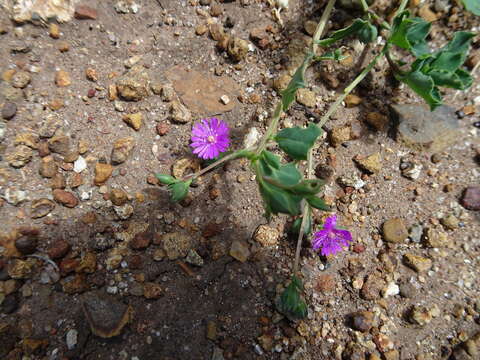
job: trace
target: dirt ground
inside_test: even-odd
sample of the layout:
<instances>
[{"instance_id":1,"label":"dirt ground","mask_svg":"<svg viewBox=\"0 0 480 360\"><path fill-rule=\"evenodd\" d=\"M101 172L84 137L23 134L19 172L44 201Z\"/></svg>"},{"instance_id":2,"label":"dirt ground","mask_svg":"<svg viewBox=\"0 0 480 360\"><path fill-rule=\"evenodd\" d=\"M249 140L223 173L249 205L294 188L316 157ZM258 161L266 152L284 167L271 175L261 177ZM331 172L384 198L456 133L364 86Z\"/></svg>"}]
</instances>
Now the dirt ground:
<instances>
[{"instance_id":1,"label":"dirt ground","mask_svg":"<svg viewBox=\"0 0 480 360\"><path fill-rule=\"evenodd\" d=\"M326 177L325 197L332 205L342 226L351 231L354 241L350 249L327 261L311 250L307 238L302 251L301 268L309 311L307 320L291 322L276 310L275 302L290 277L296 240L287 232L292 220L282 216L266 222L254 177L246 162L236 161L201 177L185 201L172 205L165 188L158 184L152 174L197 169L202 165L193 158L189 144L192 123L213 114L230 124L233 149L241 148L245 137L254 128L263 133L278 97L273 81L295 68L310 40L308 21L318 21L325 2L291 0L289 9L281 12L283 27L275 20L267 1L147 0L123 1L126 14L119 1L77 1L77 16L55 28L43 21L15 23L5 6L9 1L0 1L0 110L0 220L0 355L2 359L386 359L480 359L480 288L478 282L480 251L480 214L461 205L466 187L480 186L479 153L480 87L477 82L466 92L445 91L444 102L457 111L457 129L438 135L439 148L412 149L400 141L391 105L422 103L412 92L395 82L383 60L355 91L360 103L340 109L324 128L325 132L314 153L318 176ZM379 46L365 48L352 39L342 43L349 58L340 64L324 63L311 66L306 75L316 105L294 104L280 124L286 127L319 120L342 89L372 57ZM450 1L424 1L411 9L423 17L434 17L434 46L444 45L456 30L479 30L480 21ZM248 40L231 53L220 48L213 23L235 38ZM337 6L328 30L343 27L356 13L351 10ZM364 173L354 159L380 154L380 168L373 174ZM393 2L376 0L374 7L386 19L395 9ZM383 223L398 218L395 228L401 240L386 239ZM129 102L119 88L124 80L137 83ZM267 245L254 234L259 225L264 225L273 240ZM468 67L480 59L479 40L475 40ZM335 130L347 127L348 137L336 145ZM117 142L122 160L112 163L112 150ZM192 116L171 113L177 103ZM379 117L384 124L371 126L371 116ZM229 255L240 243L242 256ZM316 214L316 223L321 224L323 214ZM15 103L14 117L6 116ZM358 187L344 181L353 177ZM418 168L419 177L407 173Z\"/></svg>"}]
</instances>

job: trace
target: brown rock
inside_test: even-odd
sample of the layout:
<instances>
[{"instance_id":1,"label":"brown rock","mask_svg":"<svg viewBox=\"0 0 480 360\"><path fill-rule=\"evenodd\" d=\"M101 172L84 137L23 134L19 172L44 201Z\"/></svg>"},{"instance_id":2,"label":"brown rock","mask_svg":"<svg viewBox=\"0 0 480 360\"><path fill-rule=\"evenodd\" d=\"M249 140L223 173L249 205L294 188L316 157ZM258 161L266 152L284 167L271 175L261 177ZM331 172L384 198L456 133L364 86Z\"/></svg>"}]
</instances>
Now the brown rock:
<instances>
[{"instance_id":1,"label":"brown rock","mask_svg":"<svg viewBox=\"0 0 480 360\"><path fill-rule=\"evenodd\" d=\"M358 157L354 158L355 162L364 170L365 170L369 173L374 174L380 172L382 168L381 158L379 153L375 153L364 158L362 157Z\"/></svg>"},{"instance_id":2,"label":"brown rock","mask_svg":"<svg viewBox=\"0 0 480 360\"><path fill-rule=\"evenodd\" d=\"M386 131L388 128L389 122L389 118L385 115L382 114L378 112L369 112L366 117L366 120L367 124L374 128L375 130L380 131Z\"/></svg>"},{"instance_id":3,"label":"brown rock","mask_svg":"<svg viewBox=\"0 0 480 360\"><path fill-rule=\"evenodd\" d=\"M355 330L357 331L364 332L364 333L370 331L373 325L374 315L372 312L368 311L360 311L355 313L350 316L351 327Z\"/></svg>"},{"instance_id":4,"label":"brown rock","mask_svg":"<svg viewBox=\"0 0 480 360\"><path fill-rule=\"evenodd\" d=\"M98 81L98 75L96 70L92 68L87 68L85 71L86 78L91 81L94 82Z\"/></svg>"},{"instance_id":5,"label":"brown rock","mask_svg":"<svg viewBox=\"0 0 480 360\"><path fill-rule=\"evenodd\" d=\"M139 101L149 95L150 80L148 74L142 66L136 65L128 72L123 76L117 80L116 84L118 93L120 96L126 100L133 101Z\"/></svg>"},{"instance_id":6,"label":"brown rock","mask_svg":"<svg viewBox=\"0 0 480 360\"><path fill-rule=\"evenodd\" d=\"M69 51L70 47L69 43L66 41L60 41L57 46L58 50L63 53Z\"/></svg>"},{"instance_id":7,"label":"brown rock","mask_svg":"<svg viewBox=\"0 0 480 360\"><path fill-rule=\"evenodd\" d=\"M366 300L374 300L380 298L380 290L384 287L385 283L378 272L371 274L367 276L366 280L364 282L360 292L361 297Z\"/></svg>"},{"instance_id":8,"label":"brown rock","mask_svg":"<svg viewBox=\"0 0 480 360\"><path fill-rule=\"evenodd\" d=\"M58 171L58 167L53 157L51 156L46 156L41 159L41 163L39 171L39 173L42 177L47 178L52 178Z\"/></svg>"},{"instance_id":9,"label":"brown rock","mask_svg":"<svg viewBox=\"0 0 480 360\"><path fill-rule=\"evenodd\" d=\"M5 102L2 108L1 114L2 118L6 120L10 120L16 115L17 111L17 106L15 103L11 102Z\"/></svg>"},{"instance_id":10,"label":"brown rock","mask_svg":"<svg viewBox=\"0 0 480 360\"><path fill-rule=\"evenodd\" d=\"M111 200L113 204L117 206L121 206L125 204L128 200L128 196L126 192L120 189L112 189L110 193L109 200Z\"/></svg>"},{"instance_id":11,"label":"brown rock","mask_svg":"<svg viewBox=\"0 0 480 360\"><path fill-rule=\"evenodd\" d=\"M15 240L15 246L20 253L24 255L27 255L32 254L36 251L38 242L38 234L25 234Z\"/></svg>"},{"instance_id":12,"label":"brown rock","mask_svg":"<svg viewBox=\"0 0 480 360\"><path fill-rule=\"evenodd\" d=\"M411 268L417 272L425 272L429 270L432 266L432 260L419 256L409 253L408 253L404 255L404 261L407 266Z\"/></svg>"},{"instance_id":13,"label":"brown rock","mask_svg":"<svg viewBox=\"0 0 480 360\"><path fill-rule=\"evenodd\" d=\"M303 88L297 90L296 97L296 101L299 103L308 107L315 107L316 103L316 96L314 92L310 90Z\"/></svg>"},{"instance_id":14,"label":"brown rock","mask_svg":"<svg viewBox=\"0 0 480 360\"><path fill-rule=\"evenodd\" d=\"M115 84L111 84L109 85L108 86L108 99L111 101L117 100L118 99L118 95L117 88Z\"/></svg>"},{"instance_id":15,"label":"brown rock","mask_svg":"<svg viewBox=\"0 0 480 360\"><path fill-rule=\"evenodd\" d=\"M39 198L41 199L34 200L32 201L31 206L30 216L35 219L43 217L47 215L54 209L55 205L55 203L50 200L46 198Z\"/></svg>"},{"instance_id":16,"label":"brown rock","mask_svg":"<svg viewBox=\"0 0 480 360\"><path fill-rule=\"evenodd\" d=\"M343 125L345 126L337 127L333 128L330 134L330 140L333 146L337 147L346 142L352 140L351 127L350 125Z\"/></svg>"},{"instance_id":17,"label":"brown rock","mask_svg":"<svg viewBox=\"0 0 480 360\"><path fill-rule=\"evenodd\" d=\"M103 184L109 179L112 174L113 170L113 166L111 165L97 162L95 168L95 173L94 184L98 186Z\"/></svg>"},{"instance_id":18,"label":"brown rock","mask_svg":"<svg viewBox=\"0 0 480 360\"><path fill-rule=\"evenodd\" d=\"M462 195L460 202L463 207L469 210L478 211L480 210L480 186L470 186L465 189Z\"/></svg>"},{"instance_id":19,"label":"brown rock","mask_svg":"<svg viewBox=\"0 0 480 360\"><path fill-rule=\"evenodd\" d=\"M79 173L73 173L69 179L69 184L70 188L74 189L84 184L84 181L81 174Z\"/></svg>"},{"instance_id":20,"label":"brown rock","mask_svg":"<svg viewBox=\"0 0 480 360\"><path fill-rule=\"evenodd\" d=\"M403 220L400 218L394 218L385 222L382 227L384 239L388 242L397 243L402 243L407 239L408 235L408 231Z\"/></svg>"},{"instance_id":21,"label":"brown rock","mask_svg":"<svg viewBox=\"0 0 480 360\"><path fill-rule=\"evenodd\" d=\"M59 189L65 189L66 187L66 182L65 178L63 174L59 172L57 172L52 178L50 184L50 188L51 186L52 190Z\"/></svg>"},{"instance_id":22,"label":"brown rock","mask_svg":"<svg viewBox=\"0 0 480 360\"><path fill-rule=\"evenodd\" d=\"M217 17L222 15L223 13L223 8L220 4L216 3L215 3L211 5L210 10L210 15L213 17Z\"/></svg>"},{"instance_id":23,"label":"brown rock","mask_svg":"<svg viewBox=\"0 0 480 360\"><path fill-rule=\"evenodd\" d=\"M48 250L47 253L50 258L54 260L62 258L69 252L70 248L70 244L66 241L62 239L57 239Z\"/></svg>"},{"instance_id":24,"label":"brown rock","mask_svg":"<svg viewBox=\"0 0 480 360\"><path fill-rule=\"evenodd\" d=\"M158 123L156 127L156 132L157 130L158 135L163 136L167 134L169 132L170 128L169 124L167 122L163 121L163 122Z\"/></svg>"},{"instance_id":25,"label":"brown rock","mask_svg":"<svg viewBox=\"0 0 480 360\"><path fill-rule=\"evenodd\" d=\"M172 121L177 123L184 124L188 123L192 120L192 116L191 113L186 106L182 104L178 101L173 101L170 106L170 112Z\"/></svg>"},{"instance_id":26,"label":"brown rock","mask_svg":"<svg viewBox=\"0 0 480 360\"><path fill-rule=\"evenodd\" d=\"M280 234L277 229L270 227L266 225L260 225L256 230L254 234L254 239L258 242L263 246L267 247L272 246L276 246L278 243L278 239L279 241Z\"/></svg>"},{"instance_id":27,"label":"brown rock","mask_svg":"<svg viewBox=\"0 0 480 360\"><path fill-rule=\"evenodd\" d=\"M160 298L163 294L163 291L160 285L156 283L150 282L146 282L144 285L144 297L148 299L156 299Z\"/></svg>"},{"instance_id":28,"label":"brown rock","mask_svg":"<svg viewBox=\"0 0 480 360\"><path fill-rule=\"evenodd\" d=\"M208 30L208 27L204 24L199 24L195 29L195 33L200 36L204 35Z\"/></svg>"},{"instance_id":29,"label":"brown rock","mask_svg":"<svg viewBox=\"0 0 480 360\"><path fill-rule=\"evenodd\" d=\"M125 162L128 157L135 146L135 141L133 137L127 137L116 140L113 146L111 157L111 163L115 165L121 164L121 163Z\"/></svg>"},{"instance_id":30,"label":"brown rock","mask_svg":"<svg viewBox=\"0 0 480 360\"><path fill-rule=\"evenodd\" d=\"M80 220L85 224L93 224L97 221L97 217L95 213L96 212L90 211L82 215L82 216Z\"/></svg>"},{"instance_id":31,"label":"brown rock","mask_svg":"<svg viewBox=\"0 0 480 360\"><path fill-rule=\"evenodd\" d=\"M437 20L437 15L430 9L430 5L428 4L424 4L418 11L418 13L420 16L421 17L428 22L433 22Z\"/></svg>"},{"instance_id":32,"label":"brown rock","mask_svg":"<svg viewBox=\"0 0 480 360\"><path fill-rule=\"evenodd\" d=\"M127 123L132 128L137 131L141 128L143 121L143 117L142 113L138 112L137 113L127 114L123 116L123 121Z\"/></svg>"},{"instance_id":33,"label":"brown rock","mask_svg":"<svg viewBox=\"0 0 480 360\"><path fill-rule=\"evenodd\" d=\"M49 150L52 152L64 155L68 154L70 151L70 139L68 136L62 135L55 135L55 136L51 138L48 142Z\"/></svg>"},{"instance_id":34,"label":"brown rock","mask_svg":"<svg viewBox=\"0 0 480 360\"><path fill-rule=\"evenodd\" d=\"M64 292L71 295L74 294L79 294L89 290L89 285L86 280L86 278L84 274L76 274L74 278L72 279L64 280L62 283L62 287Z\"/></svg>"},{"instance_id":35,"label":"brown rock","mask_svg":"<svg viewBox=\"0 0 480 360\"><path fill-rule=\"evenodd\" d=\"M59 189L58 189L53 190L53 192L54 200L66 207L72 208L78 205L79 202L77 198L73 193Z\"/></svg>"},{"instance_id":36,"label":"brown rock","mask_svg":"<svg viewBox=\"0 0 480 360\"><path fill-rule=\"evenodd\" d=\"M436 230L432 228L427 228L424 233L424 237L423 239L426 246L432 248L439 248L446 247L449 245L449 241L448 236L445 232Z\"/></svg>"},{"instance_id":37,"label":"brown rock","mask_svg":"<svg viewBox=\"0 0 480 360\"><path fill-rule=\"evenodd\" d=\"M315 284L315 290L316 290L321 293L330 293L334 290L336 286L336 282L334 276L330 274L320 274L317 278Z\"/></svg>"},{"instance_id":38,"label":"brown rock","mask_svg":"<svg viewBox=\"0 0 480 360\"><path fill-rule=\"evenodd\" d=\"M171 260L175 260L187 256L188 252L192 246L192 241L190 236L186 234L178 232L173 232L162 235L161 240L164 251L165 250L167 257Z\"/></svg>"},{"instance_id":39,"label":"brown rock","mask_svg":"<svg viewBox=\"0 0 480 360\"><path fill-rule=\"evenodd\" d=\"M249 42L243 39L236 37L231 37L228 42L228 44L227 51L231 58L234 60L238 62L244 60L249 50Z\"/></svg>"},{"instance_id":40,"label":"brown rock","mask_svg":"<svg viewBox=\"0 0 480 360\"><path fill-rule=\"evenodd\" d=\"M94 273L97 269L97 258L95 253L91 252L87 252L82 258L80 261L79 265L75 268L75 272L80 273Z\"/></svg>"},{"instance_id":41,"label":"brown rock","mask_svg":"<svg viewBox=\"0 0 480 360\"><path fill-rule=\"evenodd\" d=\"M55 82L58 87L66 87L71 85L71 81L70 76L68 72L63 70L58 70L55 75Z\"/></svg>"},{"instance_id":42,"label":"brown rock","mask_svg":"<svg viewBox=\"0 0 480 360\"><path fill-rule=\"evenodd\" d=\"M54 39L59 39L60 37L60 30L58 25L54 23L50 23L49 30L49 35Z\"/></svg>"},{"instance_id":43,"label":"brown rock","mask_svg":"<svg viewBox=\"0 0 480 360\"><path fill-rule=\"evenodd\" d=\"M32 262L27 260L28 261L17 259L15 259L9 264L7 269L8 273L9 276L13 279L26 279L31 277L33 273L33 264Z\"/></svg>"},{"instance_id":44,"label":"brown rock","mask_svg":"<svg viewBox=\"0 0 480 360\"><path fill-rule=\"evenodd\" d=\"M33 151L28 147L24 145L18 145L20 146L16 146L14 152L7 154L5 158L11 167L20 168L24 166L31 161L31 160L33 156Z\"/></svg>"},{"instance_id":45,"label":"brown rock","mask_svg":"<svg viewBox=\"0 0 480 360\"><path fill-rule=\"evenodd\" d=\"M150 244L152 240L152 235L148 232L141 232L137 234L136 234L133 239L129 242L129 245L132 249L137 250L142 250L147 248Z\"/></svg>"},{"instance_id":46,"label":"brown rock","mask_svg":"<svg viewBox=\"0 0 480 360\"><path fill-rule=\"evenodd\" d=\"M231 257L243 263L243 262L247 261L250 255L249 245L244 242L238 240L234 240L232 243L229 253Z\"/></svg>"},{"instance_id":47,"label":"brown rock","mask_svg":"<svg viewBox=\"0 0 480 360\"><path fill-rule=\"evenodd\" d=\"M27 132L25 133L21 133L16 135L14 142L14 145L24 145L29 147L33 149L37 149L38 145L38 140L39 140L37 135L32 133Z\"/></svg>"},{"instance_id":48,"label":"brown rock","mask_svg":"<svg viewBox=\"0 0 480 360\"><path fill-rule=\"evenodd\" d=\"M98 15L97 10L93 8L86 5L80 4L75 7L74 17L77 19L82 20L96 20Z\"/></svg>"},{"instance_id":49,"label":"brown rock","mask_svg":"<svg viewBox=\"0 0 480 360\"><path fill-rule=\"evenodd\" d=\"M354 107L359 105L362 101L362 100L359 96L352 94L350 94L345 97L345 103L348 108Z\"/></svg>"},{"instance_id":50,"label":"brown rock","mask_svg":"<svg viewBox=\"0 0 480 360\"><path fill-rule=\"evenodd\" d=\"M26 87L30 82L31 78L29 73L25 71L17 71L13 76L11 80L11 83L14 88L18 88L22 89Z\"/></svg>"}]
</instances>

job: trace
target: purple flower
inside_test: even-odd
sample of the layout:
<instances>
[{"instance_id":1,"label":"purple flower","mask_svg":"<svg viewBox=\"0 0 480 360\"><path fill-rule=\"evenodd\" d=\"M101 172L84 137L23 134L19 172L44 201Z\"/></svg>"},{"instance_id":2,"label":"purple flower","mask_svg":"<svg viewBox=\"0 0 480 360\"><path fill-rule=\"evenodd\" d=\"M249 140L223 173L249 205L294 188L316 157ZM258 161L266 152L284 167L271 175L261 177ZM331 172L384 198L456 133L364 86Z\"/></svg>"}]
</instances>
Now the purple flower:
<instances>
[{"instance_id":1,"label":"purple flower","mask_svg":"<svg viewBox=\"0 0 480 360\"><path fill-rule=\"evenodd\" d=\"M335 214L327 218L324 225L323 229L315 233L312 243L312 249L321 251L321 255L325 256L334 255L338 252L342 251L344 247L348 247L350 242L352 241L352 237L349 231L336 228L336 222L337 218Z\"/></svg>"},{"instance_id":2,"label":"purple flower","mask_svg":"<svg viewBox=\"0 0 480 360\"><path fill-rule=\"evenodd\" d=\"M226 151L229 146L229 127L225 122L216 118L208 118L206 119L202 119L200 123L195 123L192 129L191 146L194 154L203 159L214 159L222 152Z\"/></svg>"}]
</instances>

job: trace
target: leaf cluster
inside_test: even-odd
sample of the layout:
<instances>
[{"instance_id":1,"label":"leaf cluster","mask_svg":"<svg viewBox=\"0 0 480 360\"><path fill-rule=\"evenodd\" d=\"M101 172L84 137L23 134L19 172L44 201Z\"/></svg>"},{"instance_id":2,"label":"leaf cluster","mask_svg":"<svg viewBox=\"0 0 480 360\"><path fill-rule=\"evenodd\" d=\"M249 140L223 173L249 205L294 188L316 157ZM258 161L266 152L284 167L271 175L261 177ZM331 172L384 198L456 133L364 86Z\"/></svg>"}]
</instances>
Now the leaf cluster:
<instances>
[{"instance_id":1,"label":"leaf cluster","mask_svg":"<svg viewBox=\"0 0 480 360\"><path fill-rule=\"evenodd\" d=\"M168 189L173 202L179 202L183 200L187 196L192 179L187 180L185 181L179 180L169 175L163 174L155 174L156 178L163 184L168 185Z\"/></svg>"},{"instance_id":2,"label":"leaf cluster","mask_svg":"<svg viewBox=\"0 0 480 360\"><path fill-rule=\"evenodd\" d=\"M307 306L305 302L302 298L301 293L303 290L303 285L300 279L295 276L292 276L291 282L281 295L280 299L279 310L283 313L295 319L302 319L306 317L308 312Z\"/></svg>"},{"instance_id":3,"label":"leaf cluster","mask_svg":"<svg viewBox=\"0 0 480 360\"><path fill-rule=\"evenodd\" d=\"M427 102L432 110L442 104L442 100L439 87L445 87L464 90L471 86L473 81L470 75L462 66L467 56L473 33L463 31L455 33L453 39L443 47L435 52L431 50L426 40L430 30L431 24L420 18L410 18L408 10L398 14L394 20L391 35L387 42L410 52L416 59L412 64L410 70L406 72L396 70L395 76L410 87Z\"/></svg>"}]
</instances>

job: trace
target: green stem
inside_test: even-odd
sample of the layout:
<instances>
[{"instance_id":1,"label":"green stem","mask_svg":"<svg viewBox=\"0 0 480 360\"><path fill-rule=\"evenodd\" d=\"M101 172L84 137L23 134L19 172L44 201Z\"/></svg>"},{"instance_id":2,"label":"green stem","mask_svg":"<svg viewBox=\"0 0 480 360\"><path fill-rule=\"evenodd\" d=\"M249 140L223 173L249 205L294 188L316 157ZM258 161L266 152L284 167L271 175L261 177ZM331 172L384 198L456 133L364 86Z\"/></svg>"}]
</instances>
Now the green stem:
<instances>
[{"instance_id":1,"label":"green stem","mask_svg":"<svg viewBox=\"0 0 480 360\"><path fill-rule=\"evenodd\" d=\"M402 0L400 5L399 8L395 14L395 16L396 16L405 10L405 9L408 4L409 0Z\"/></svg>"},{"instance_id":2,"label":"green stem","mask_svg":"<svg viewBox=\"0 0 480 360\"><path fill-rule=\"evenodd\" d=\"M369 7L367 3L366 4L366 0L360 0L361 2L361 4L363 8L364 12L368 12Z\"/></svg>"},{"instance_id":3,"label":"green stem","mask_svg":"<svg viewBox=\"0 0 480 360\"><path fill-rule=\"evenodd\" d=\"M338 107L344 100L353 90L365 77L372 69L376 64L380 57L384 56L387 50L387 46L384 46L381 52L377 55L375 57L363 70L352 82L349 86L345 88L343 94L339 96L333 105L329 109L326 114L322 117L318 124L319 127L322 127L330 117L337 109Z\"/></svg>"},{"instance_id":4,"label":"green stem","mask_svg":"<svg viewBox=\"0 0 480 360\"><path fill-rule=\"evenodd\" d=\"M186 175L186 176L182 178L182 181L191 180L195 179L225 162L235 159L245 157L252 157L253 155L253 148L250 148L246 149L242 149L225 156L218 160L201 170L193 174Z\"/></svg>"}]
</instances>

